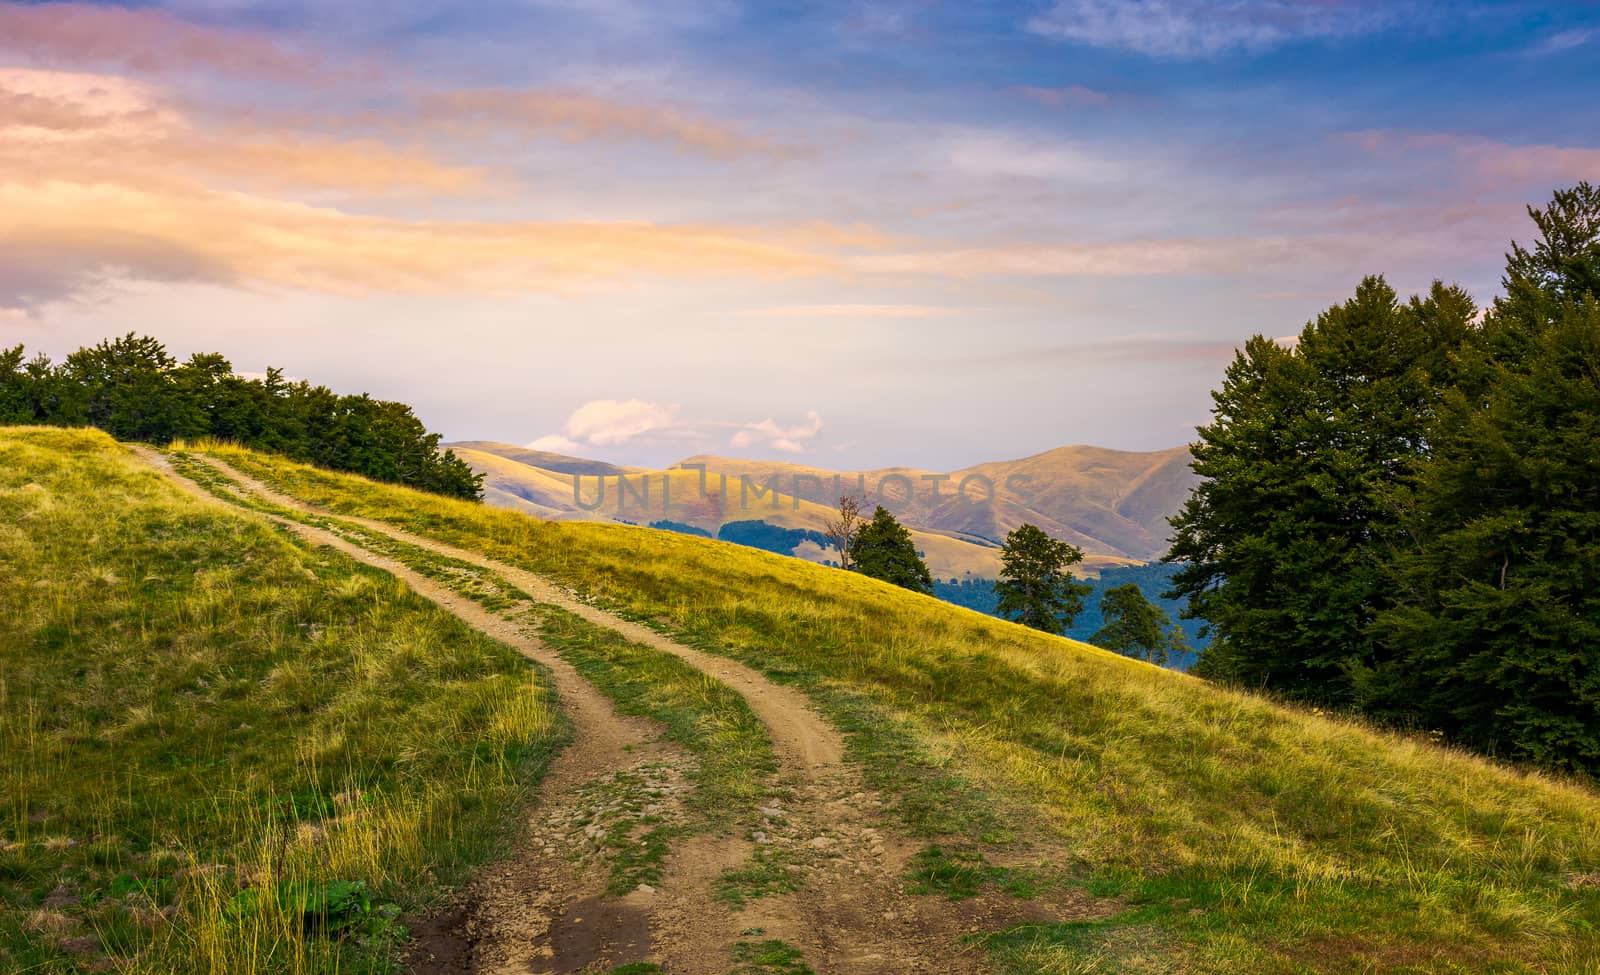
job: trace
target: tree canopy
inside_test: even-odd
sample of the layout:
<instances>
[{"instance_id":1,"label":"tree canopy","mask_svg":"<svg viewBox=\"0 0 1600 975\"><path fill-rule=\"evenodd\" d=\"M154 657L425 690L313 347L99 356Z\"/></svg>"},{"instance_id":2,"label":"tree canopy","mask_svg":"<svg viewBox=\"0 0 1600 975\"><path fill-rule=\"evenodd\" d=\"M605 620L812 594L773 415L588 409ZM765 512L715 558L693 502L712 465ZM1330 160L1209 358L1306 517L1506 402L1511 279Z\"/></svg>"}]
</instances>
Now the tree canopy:
<instances>
[{"instance_id":1,"label":"tree canopy","mask_svg":"<svg viewBox=\"0 0 1600 975\"><path fill-rule=\"evenodd\" d=\"M932 594L933 582L929 569L916 549L909 531L882 506L878 506L872 518L856 530L849 548L856 570L865 575L920 593Z\"/></svg>"},{"instance_id":2,"label":"tree canopy","mask_svg":"<svg viewBox=\"0 0 1600 975\"><path fill-rule=\"evenodd\" d=\"M1104 649L1165 666L1173 655L1186 652L1188 647L1182 631L1174 625L1167 613L1148 600L1136 584L1127 583L1110 588L1102 597L1100 606L1104 621L1103 626L1091 636L1089 642Z\"/></svg>"},{"instance_id":3,"label":"tree canopy","mask_svg":"<svg viewBox=\"0 0 1600 975\"><path fill-rule=\"evenodd\" d=\"M1436 732L1487 752L1600 774L1600 260L1600 190L1583 183L1529 213L1539 234L1531 246L1512 245L1501 295L1482 316L1464 291L1436 283L1427 294L1402 303L1381 277L1363 280L1352 299L1319 315L1289 348L1259 336L1250 340L1226 370L1210 423L1200 429L1193 468L1205 478L1174 520L1175 590L1209 626L1212 640L1195 672Z\"/></svg>"},{"instance_id":4,"label":"tree canopy","mask_svg":"<svg viewBox=\"0 0 1600 975\"><path fill-rule=\"evenodd\" d=\"M1025 524L1008 533L1001 552L1002 568L994 588L998 596L997 613L1003 617L1046 632L1060 634L1083 609L1083 600L1091 588L1073 579L1068 569L1083 559L1083 552L1069 543L1053 538L1034 525Z\"/></svg>"},{"instance_id":5,"label":"tree canopy","mask_svg":"<svg viewBox=\"0 0 1600 975\"><path fill-rule=\"evenodd\" d=\"M120 439L165 444L177 439L219 438L321 466L457 497L480 499L482 478L451 452L439 450L440 435L429 432L408 405L359 395L339 395L322 386L289 381L275 368L259 379L237 376L228 360L219 354L196 354L180 365L155 338L131 334L74 351L58 366L42 355L27 360L22 346L0 351L0 424L93 425Z\"/></svg>"}]
</instances>

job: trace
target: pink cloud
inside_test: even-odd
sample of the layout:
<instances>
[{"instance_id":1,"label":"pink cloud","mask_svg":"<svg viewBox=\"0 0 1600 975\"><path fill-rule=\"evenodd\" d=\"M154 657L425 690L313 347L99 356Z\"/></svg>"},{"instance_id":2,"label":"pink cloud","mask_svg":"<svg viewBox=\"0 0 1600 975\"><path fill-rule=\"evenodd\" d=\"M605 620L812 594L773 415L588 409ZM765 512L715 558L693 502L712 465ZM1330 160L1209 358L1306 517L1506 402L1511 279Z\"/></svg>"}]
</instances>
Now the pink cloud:
<instances>
[{"instance_id":1,"label":"pink cloud","mask_svg":"<svg viewBox=\"0 0 1600 975\"><path fill-rule=\"evenodd\" d=\"M1052 108L1100 107L1108 104L1112 98L1111 94L1081 86L1074 85L1062 87L1039 87L1025 86L1017 90L1022 96L1041 105Z\"/></svg>"},{"instance_id":2,"label":"pink cloud","mask_svg":"<svg viewBox=\"0 0 1600 975\"><path fill-rule=\"evenodd\" d=\"M302 78L325 73L316 59L263 34L219 29L192 24L154 8L137 10L70 2L37 4L0 4L0 49L36 63L73 66L90 65L117 66L145 73L170 73L201 69L251 77Z\"/></svg>"},{"instance_id":3,"label":"pink cloud","mask_svg":"<svg viewBox=\"0 0 1600 975\"><path fill-rule=\"evenodd\" d=\"M725 122L692 115L667 105L629 102L581 92L522 89L469 89L428 93L417 100L416 110L420 123L469 134L529 131L553 133L572 141L637 140L666 143L707 156L724 159L748 155L787 156L791 151Z\"/></svg>"},{"instance_id":4,"label":"pink cloud","mask_svg":"<svg viewBox=\"0 0 1600 975\"><path fill-rule=\"evenodd\" d=\"M1366 153L1385 156L1436 155L1459 163L1466 172L1486 182L1518 181L1528 183L1557 184L1600 179L1600 148L1543 144L1517 145L1474 136L1439 132L1410 132L1398 130L1367 130L1348 134L1346 138Z\"/></svg>"}]
</instances>

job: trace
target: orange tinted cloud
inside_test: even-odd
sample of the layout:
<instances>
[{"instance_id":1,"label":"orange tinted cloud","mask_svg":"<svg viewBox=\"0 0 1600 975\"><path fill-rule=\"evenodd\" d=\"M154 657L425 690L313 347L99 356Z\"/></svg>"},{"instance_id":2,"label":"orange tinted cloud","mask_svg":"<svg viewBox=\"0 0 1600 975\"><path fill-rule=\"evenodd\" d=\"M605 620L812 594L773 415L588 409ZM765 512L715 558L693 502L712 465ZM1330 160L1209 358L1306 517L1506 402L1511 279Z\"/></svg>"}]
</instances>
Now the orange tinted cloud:
<instances>
[{"instance_id":1,"label":"orange tinted cloud","mask_svg":"<svg viewBox=\"0 0 1600 975\"><path fill-rule=\"evenodd\" d=\"M1156 239L1130 242L1004 245L991 247L917 251L857 256L850 261L853 268L873 273L946 275L957 277L1001 275L1012 276L1084 276L1111 277L1149 275L1240 273L1259 266L1292 260L1300 242L1284 238L1214 238L1206 239Z\"/></svg>"},{"instance_id":2,"label":"orange tinted cloud","mask_svg":"<svg viewBox=\"0 0 1600 975\"><path fill-rule=\"evenodd\" d=\"M315 58L265 35L235 30L223 30L192 24L157 9L136 10L79 3L0 4L0 49L36 63L72 66L95 65L118 66L149 74L209 69L236 75L273 78L300 78L325 73Z\"/></svg>"},{"instance_id":3,"label":"orange tinted cloud","mask_svg":"<svg viewBox=\"0 0 1600 975\"><path fill-rule=\"evenodd\" d=\"M668 106L631 103L579 92L512 89L467 89L431 93L418 98L417 111L423 123L466 134L499 133L552 133L571 141L647 141L674 145L683 150L722 159L753 155L785 155L791 151L726 123L687 114Z\"/></svg>"},{"instance_id":4,"label":"orange tinted cloud","mask_svg":"<svg viewBox=\"0 0 1600 975\"><path fill-rule=\"evenodd\" d=\"M803 319L826 318L927 318L954 314L958 309L940 306L902 304L815 304L805 305L778 306L750 309L742 312L743 317L766 318L796 318Z\"/></svg>"},{"instance_id":5,"label":"orange tinted cloud","mask_svg":"<svg viewBox=\"0 0 1600 975\"><path fill-rule=\"evenodd\" d=\"M0 272L0 307L32 306L91 292L103 282L120 279L201 281L243 287L282 287L346 293L444 291L506 292L565 288L573 283L654 275L788 274L817 272L835 265L824 251L865 235L861 228L812 227L758 228L633 223L436 221L365 215L264 195L263 190L329 190L346 194L398 189L430 194L473 186L482 175L368 141L344 142L277 132L197 131L151 87L106 76L0 69L0 248L8 257Z\"/></svg>"},{"instance_id":6,"label":"orange tinted cloud","mask_svg":"<svg viewBox=\"0 0 1600 975\"><path fill-rule=\"evenodd\" d=\"M1490 181L1510 180L1543 183L1564 183L1600 179L1600 148L1543 144L1514 145L1487 139L1448 133L1422 133L1387 130L1371 130L1351 134L1348 138L1365 151L1376 154L1441 153L1454 157L1470 172L1482 179Z\"/></svg>"},{"instance_id":7,"label":"orange tinted cloud","mask_svg":"<svg viewBox=\"0 0 1600 975\"><path fill-rule=\"evenodd\" d=\"M516 223L417 221L358 215L231 192L165 192L134 187L53 182L29 184L0 181L0 248L19 259L16 267L0 271L0 306L72 297L107 278L199 281L246 287L280 287L350 294L381 292L512 292L565 289L573 284L647 276L785 275L823 272L835 264L828 258L766 241L759 228L623 223ZM25 273L27 281L8 283L6 274Z\"/></svg>"},{"instance_id":8,"label":"orange tinted cloud","mask_svg":"<svg viewBox=\"0 0 1600 975\"><path fill-rule=\"evenodd\" d=\"M476 170L450 166L414 153L401 153L372 140L344 141L285 132L223 128L210 131L198 130L148 86L108 76L0 68L0 169L13 181L44 179L141 185L170 184L185 177L238 186L293 187L366 193L406 190L456 191L478 184L482 174Z\"/></svg>"}]
</instances>

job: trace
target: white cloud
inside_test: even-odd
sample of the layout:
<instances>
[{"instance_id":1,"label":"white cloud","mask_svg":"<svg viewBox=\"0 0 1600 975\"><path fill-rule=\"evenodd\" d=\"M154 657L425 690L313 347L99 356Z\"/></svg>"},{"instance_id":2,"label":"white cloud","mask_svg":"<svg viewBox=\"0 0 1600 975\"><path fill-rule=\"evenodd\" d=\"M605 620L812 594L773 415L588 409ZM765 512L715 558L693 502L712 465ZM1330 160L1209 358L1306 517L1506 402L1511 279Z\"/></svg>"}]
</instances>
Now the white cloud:
<instances>
[{"instance_id":1,"label":"white cloud","mask_svg":"<svg viewBox=\"0 0 1600 975\"><path fill-rule=\"evenodd\" d=\"M790 453L805 452L822 431L822 419L816 411L808 411L804 422L785 427L771 417L758 422L687 419L681 415L680 406L633 400L589 400L570 415L561 432L544 436L525 445L530 449L562 453L578 453L594 447L677 445L709 450L719 445L725 435L727 445L736 449L764 448Z\"/></svg>"},{"instance_id":2,"label":"white cloud","mask_svg":"<svg viewBox=\"0 0 1600 975\"><path fill-rule=\"evenodd\" d=\"M538 438L524 445L527 449L552 453L571 454L581 450L583 446L560 434L553 434Z\"/></svg>"},{"instance_id":3,"label":"white cloud","mask_svg":"<svg viewBox=\"0 0 1600 975\"><path fill-rule=\"evenodd\" d=\"M663 405L634 399L625 401L609 400L590 401L577 409L568 419L563 433L574 442L602 446L628 443L649 434L655 434L672 429L678 425L676 405Z\"/></svg>"},{"instance_id":4,"label":"white cloud","mask_svg":"<svg viewBox=\"0 0 1600 975\"><path fill-rule=\"evenodd\" d=\"M952 132L939 148L949 166L957 172L978 177L1003 177L1100 183L1126 177L1128 172L1126 160L1113 160L1097 156L1075 145L1054 139L1029 139L1005 132L979 129L965 129Z\"/></svg>"},{"instance_id":5,"label":"white cloud","mask_svg":"<svg viewBox=\"0 0 1600 975\"><path fill-rule=\"evenodd\" d=\"M1212 57L1235 50L1261 51L1299 40L1334 38L1364 34L1390 21L1411 4L1323 3L1300 0L1057 0L1051 8L1028 21L1028 29L1042 36L1159 57L1184 58Z\"/></svg>"},{"instance_id":6,"label":"white cloud","mask_svg":"<svg viewBox=\"0 0 1600 975\"><path fill-rule=\"evenodd\" d=\"M1562 31L1542 39L1529 49L1529 54L1552 54L1567 51L1588 44L1599 32L1592 29L1580 29Z\"/></svg>"},{"instance_id":7,"label":"white cloud","mask_svg":"<svg viewBox=\"0 0 1600 975\"><path fill-rule=\"evenodd\" d=\"M580 16L590 22L621 32L658 32L664 30L693 30L706 28L738 15L740 5L732 0L701 0L695 3L664 3L653 0L526 0L531 6Z\"/></svg>"},{"instance_id":8,"label":"white cloud","mask_svg":"<svg viewBox=\"0 0 1600 975\"><path fill-rule=\"evenodd\" d=\"M1106 106L1113 98L1109 93L1077 85L1049 87L1024 86L1016 90L1024 97L1041 105L1051 108L1074 108Z\"/></svg>"},{"instance_id":9,"label":"white cloud","mask_svg":"<svg viewBox=\"0 0 1600 975\"><path fill-rule=\"evenodd\" d=\"M734 434L730 441L731 446L740 449L747 449L753 446L762 445L785 452L802 453L808 449L806 444L817 437L822 429L822 421L818 412L809 410L805 423L787 428L781 426L770 418L754 424L748 424Z\"/></svg>"}]
</instances>

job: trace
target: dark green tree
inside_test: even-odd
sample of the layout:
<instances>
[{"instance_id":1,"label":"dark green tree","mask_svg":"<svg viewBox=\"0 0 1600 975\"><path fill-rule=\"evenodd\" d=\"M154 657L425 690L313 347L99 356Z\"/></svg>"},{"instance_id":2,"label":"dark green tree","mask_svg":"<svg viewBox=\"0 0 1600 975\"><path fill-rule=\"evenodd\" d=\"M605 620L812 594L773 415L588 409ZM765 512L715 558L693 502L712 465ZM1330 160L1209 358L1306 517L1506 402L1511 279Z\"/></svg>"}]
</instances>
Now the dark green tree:
<instances>
[{"instance_id":1,"label":"dark green tree","mask_svg":"<svg viewBox=\"0 0 1600 975\"><path fill-rule=\"evenodd\" d=\"M264 381L235 376L232 366L221 354L196 354L180 366L157 339L131 334L74 352L57 368L43 355L23 364L23 348L0 349L0 422L96 426L119 438L165 444L179 438L215 437L311 463L456 497L480 499L482 477L451 452L439 448L440 435L429 432L407 404L341 395L303 381L290 385L278 369L270 369Z\"/></svg>"},{"instance_id":2,"label":"dark green tree","mask_svg":"<svg viewBox=\"0 0 1600 975\"><path fill-rule=\"evenodd\" d=\"M1107 590L1101 600L1100 608L1104 619L1104 625L1090 637L1090 643L1114 652L1161 665L1167 664L1173 654L1187 651L1188 647L1181 630L1174 625L1166 613L1147 599L1136 584L1126 583Z\"/></svg>"},{"instance_id":3,"label":"dark green tree","mask_svg":"<svg viewBox=\"0 0 1600 975\"><path fill-rule=\"evenodd\" d=\"M85 424L82 389L64 379L48 358L42 354L23 362L24 350L20 345L12 349L0 351L0 423L17 424Z\"/></svg>"},{"instance_id":4,"label":"dark green tree","mask_svg":"<svg viewBox=\"0 0 1600 975\"><path fill-rule=\"evenodd\" d=\"M863 574L919 593L930 594L934 585L931 574L915 547L910 532L883 507L878 505L873 517L856 531L850 549L855 569Z\"/></svg>"},{"instance_id":5,"label":"dark green tree","mask_svg":"<svg viewBox=\"0 0 1600 975\"><path fill-rule=\"evenodd\" d=\"M1091 587L1073 580L1069 569L1083 559L1083 552L1071 544L1053 538L1034 525L1024 524L1008 534L1001 552L1002 568L994 589L999 598L996 612L1003 617L1046 632L1060 634L1083 609L1083 600Z\"/></svg>"},{"instance_id":6,"label":"dark green tree","mask_svg":"<svg viewBox=\"0 0 1600 975\"><path fill-rule=\"evenodd\" d=\"M30 424L36 421L32 385L24 365L25 351L22 344L10 349L0 349L0 424Z\"/></svg>"},{"instance_id":7,"label":"dark green tree","mask_svg":"<svg viewBox=\"0 0 1600 975\"><path fill-rule=\"evenodd\" d=\"M1600 187L1584 181L1573 188L1554 192L1552 201L1542 209L1527 207L1539 235L1530 250L1514 242L1507 258L1507 270L1502 283L1507 293L1496 302L1496 310L1505 320L1522 325L1539 322L1551 322L1561 316L1564 303L1581 303L1585 295L1600 294Z\"/></svg>"},{"instance_id":8,"label":"dark green tree","mask_svg":"<svg viewBox=\"0 0 1600 975\"><path fill-rule=\"evenodd\" d=\"M1406 508L1405 541L1390 571L1400 604L1381 614L1378 629L1394 647L1396 662L1374 676L1373 708L1387 718L1438 730L1463 744L1539 764L1600 775L1600 297L1600 193L1586 185L1560 193L1544 211L1532 211L1541 239L1530 249L1512 248L1504 284L1506 293L1486 318L1480 342L1462 358L1462 382L1448 394L1430 431L1431 459Z\"/></svg>"},{"instance_id":9,"label":"dark green tree","mask_svg":"<svg viewBox=\"0 0 1600 975\"><path fill-rule=\"evenodd\" d=\"M82 417L67 417L68 422L82 420L119 438L165 444L176 437L204 430L204 420L193 403L174 391L171 373L177 364L155 338L131 334L70 353L60 370L65 378L82 391Z\"/></svg>"},{"instance_id":10,"label":"dark green tree","mask_svg":"<svg viewBox=\"0 0 1600 975\"><path fill-rule=\"evenodd\" d=\"M1174 594L1189 597L1189 613L1208 622L1212 643L1201 656L1195 672L1234 683L1270 687L1291 697L1328 703L1352 703L1386 654L1370 629L1376 614L1392 605L1384 575L1399 493L1414 480L1426 453L1425 428L1455 367L1453 355L1471 334L1476 308L1463 291L1435 284L1429 295L1402 305L1382 278L1367 278L1352 298L1307 325L1292 349L1257 335L1239 352L1214 397L1213 421L1200 429L1193 469L1205 478L1176 517L1169 561L1184 563L1174 580Z\"/></svg>"}]
</instances>

